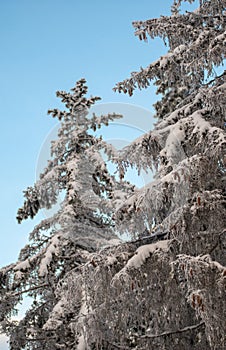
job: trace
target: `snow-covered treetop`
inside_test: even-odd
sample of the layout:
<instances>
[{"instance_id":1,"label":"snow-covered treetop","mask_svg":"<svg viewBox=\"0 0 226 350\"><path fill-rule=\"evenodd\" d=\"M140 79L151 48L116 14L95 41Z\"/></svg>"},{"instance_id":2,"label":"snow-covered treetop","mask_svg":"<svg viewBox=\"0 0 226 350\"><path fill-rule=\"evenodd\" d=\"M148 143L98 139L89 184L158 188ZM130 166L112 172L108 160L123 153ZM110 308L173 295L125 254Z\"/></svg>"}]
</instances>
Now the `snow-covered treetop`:
<instances>
[{"instance_id":1,"label":"snow-covered treetop","mask_svg":"<svg viewBox=\"0 0 226 350\"><path fill-rule=\"evenodd\" d=\"M41 208L50 208L57 202L60 191L66 190L66 198L67 206L73 202L73 197L83 195L89 197L89 203L91 203L91 196L95 200L98 196L109 195L114 178L109 175L105 163L96 148L92 147L92 153L89 149L100 141L95 137L93 132L102 125L108 125L109 122L122 116L114 114L105 115L98 117L94 114L90 117L89 110L94 103L101 99L98 97L85 97L87 90L84 79L80 79L70 93L58 90L57 95L65 105L66 110L62 111L58 109L49 110L48 113L60 120L60 126L58 132L58 140L52 141L51 148L51 158L36 184L32 187L28 187L24 193L25 199L24 206L18 210L18 214L17 218L19 223L24 219L29 217L33 218ZM108 186L103 186L102 181L107 182Z\"/></svg>"},{"instance_id":2,"label":"snow-covered treetop","mask_svg":"<svg viewBox=\"0 0 226 350\"><path fill-rule=\"evenodd\" d=\"M132 22L135 29L135 34L141 40L147 41L148 37L152 38L160 37L169 48L168 53L146 67L137 72L132 72L131 77L117 84L114 90L132 95L135 88L147 88L153 79L158 87L157 92L164 95L165 99L156 104L157 116L161 117L168 112L172 111L176 105L184 100L184 98L193 92L212 76L216 76L215 68L221 65L226 56L226 34L225 30L226 12L226 4L225 0L219 1L215 0L211 1L200 1L200 6L196 11L183 14L178 13L182 1L175 1L172 10L172 16L162 16L157 19Z\"/></svg>"}]
</instances>

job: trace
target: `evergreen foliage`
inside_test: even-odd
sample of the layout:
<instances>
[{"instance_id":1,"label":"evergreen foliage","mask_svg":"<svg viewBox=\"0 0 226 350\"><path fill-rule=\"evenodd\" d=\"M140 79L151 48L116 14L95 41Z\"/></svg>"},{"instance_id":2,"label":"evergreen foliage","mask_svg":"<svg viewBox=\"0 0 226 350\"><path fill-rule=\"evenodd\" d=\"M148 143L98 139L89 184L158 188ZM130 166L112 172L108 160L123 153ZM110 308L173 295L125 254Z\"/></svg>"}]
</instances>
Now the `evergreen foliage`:
<instances>
[{"instance_id":1,"label":"evergreen foliage","mask_svg":"<svg viewBox=\"0 0 226 350\"><path fill-rule=\"evenodd\" d=\"M182 0L174 0L171 16L134 22L135 35L144 41L160 36L168 47L168 53L147 67L131 74L130 78L118 83L114 90L132 95L136 88L147 88L153 80L162 99L155 104L157 122L154 129L137 139L119 152L89 131L120 116L115 115L87 118L87 111L98 98L85 98L87 90L84 80L79 81L71 93L58 92L68 111L50 110L50 114L60 120L59 139L52 144L52 159L36 184L25 191L25 204L18 212L18 221L34 216L41 208L49 208L56 202L59 192L65 190L66 194L60 210L52 217L41 222L30 235L31 243L22 250L18 262L0 270L1 328L10 335L11 350L26 349L49 349L100 350L129 349L226 350L226 200L225 196L226 180L225 130L226 100L226 74L223 70L226 53L226 0L200 0L198 10L182 13L181 8ZM139 171L152 169L155 173L155 179L140 190L122 180L129 166L135 167ZM23 320L17 323L10 321L13 311L25 292L35 300ZM117 165L119 181L109 173L101 155L101 150L105 151L109 159ZM117 232L130 234L130 242L115 241Z\"/></svg>"}]
</instances>

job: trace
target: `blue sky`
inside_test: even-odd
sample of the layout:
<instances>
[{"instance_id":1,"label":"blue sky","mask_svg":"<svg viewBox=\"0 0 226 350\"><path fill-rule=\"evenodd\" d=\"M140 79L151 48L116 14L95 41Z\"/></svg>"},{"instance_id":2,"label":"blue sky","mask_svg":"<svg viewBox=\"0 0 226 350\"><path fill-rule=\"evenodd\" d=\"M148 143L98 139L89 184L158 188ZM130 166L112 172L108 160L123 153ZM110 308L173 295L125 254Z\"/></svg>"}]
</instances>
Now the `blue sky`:
<instances>
[{"instance_id":1,"label":"blue sky","mask_svg":"<svg viewBox=\"0 0 226 350\"><path fill-rule=\"evenodd\" d=\"M115 93L111 90L116 83L129 76L130 72L146 66L165 52L165 47L159 39L147 44L138 40L134 35L132 21L158 17L162 14L166 15L170 13L171 0L162 0L156 1L144 0L140 2L133 0L99 0L95 1L87 0L19 0L0 1L0 77L1 136L0 140L1 178L0 184L1 188L0 215L1 226L0 233L0 266L10 263L16 259L20 248L26 243L28 235L32 228L40 219L31 220L18 225L15 218L17 210L23 203L22 191L34 183L36 174L36 164L42 144L52 128L56 125L56 121L46 114L48 109L59 105L55 95L56 90L69 90L79 78L85 77L89 87L89 93L103 97L101 103L118 102L136 104L153 112L152 104L157 100L153 88L143 91L137 91L132 98L122 94Z\"/></svg>"},{"instance_id":2,"label":"blue sky","mask_svg":"<svg viewBox=\"0 0 226 350\"><path fill-rule=\"evenodd\" d=\"M22 191L35 182L37 160L44 140L56 123L46 112L50 108L59 106L55 94L55 90L69 90L79 78L86 77L90 94L102 96L102 103L118 102L134 104L153 111L152 105L157 99L152 88L145 91L136 92L131 99L126 95L114 93L112 89L115 83L129 76L130 72L146 66L165 52L164 46L159 39L147 44L139 41L134 35L132 21L158 17L162 14L166 15L170 13L171 0L152 1L148 0L137 1L133 0L95 0L35 0L1 0L0 5L0 71L1 143L0 147L1 171L0 191L1 195L0 208L0 267L16 260L20 249L27 242L28 234L41 217L23 223L18 225L15 218L17 210L23 203Z\"/></svg>"},{"instance_id":3,"label":"blue sky","mask_svg":"<svg viewBox=\"0 0 226 350\"><path fill-rule=\"evenodd\" d=\"M16 259L20 248L26 243L28 235L34 224L38 222L40 217L35 220L31 220L18 225L15 218L18 207L23 203L22 191L34 183L36 163L41 146L46 136L56 123L46 112L50 108L58 106L58 102L55 96L55 90L69 90L79 78L86 77L90 94L101 96L104 103L113 102L122 102L136 104L152 110L152 104L156 99L153 89L136 93L133 98L120 94L113 93L112 88L115 83L127 77L131 71L139 69L140 65L145 66L164 52L164 47L158 39L152 46L141 42L135 37L131 21L145 19L169 13L171 1L165 0L154 2L145 0L141 2L130 0L123 1L117 0L112 1L44 0L9 0L0 2L0 43L1 47L0 60L0 71L1 141L0 154L1 164L0 239L0 266L7 264Z\"/></svg>"}]
</instances>

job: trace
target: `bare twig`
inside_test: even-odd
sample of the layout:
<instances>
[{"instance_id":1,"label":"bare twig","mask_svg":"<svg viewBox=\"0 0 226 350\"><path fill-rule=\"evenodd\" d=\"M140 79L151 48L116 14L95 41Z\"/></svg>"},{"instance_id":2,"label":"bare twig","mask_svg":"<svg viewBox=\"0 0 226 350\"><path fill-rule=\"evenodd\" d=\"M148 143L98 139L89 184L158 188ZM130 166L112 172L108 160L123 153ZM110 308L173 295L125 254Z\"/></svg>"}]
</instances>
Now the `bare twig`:
<instances>
[{"instance_id":1,"label":"bare twig","mask_svg":"<svg viewBox=\"0 0 226 350\"><path fill-rule=\"evenodd\" d=\"M124 346L126 345L121 345L116 343L112 343L108 341L107 342L108 344L112 346L114 346L114 348L119 349L127 350L131 349L131 348Z\"/></svg>"},{"instance_id":2,"label":"bare twig","mask_svg":"<svg viewBox=\"0 0 226 350\"><path fill-rule=\"evenodd\" d=\"M13 293L12 296L17 296L22 294L27 293L34 290L45 287L49 286L49 284L44 284L36 286L35 286L25 290L21 290L23 291Z\"/></svg>"},{"instance_id":3,"label":"bare twig","mask_svg":"<svg viewBox=\"0 0 226 350\"><path fill-rule=\"evenodd\" d=\"M153 335L154 334L150 335L146 334L147 335L140 335L134 334L134 336L141 339L148 338L155 338L162 337L178 333L182 333L184 332L193 330L198 328L204 325L204 323L203 321L198 324L190 326L188 326L184 328L175 330L167 331L164 332L159 334Z\"/></svg>"}]
</instances>

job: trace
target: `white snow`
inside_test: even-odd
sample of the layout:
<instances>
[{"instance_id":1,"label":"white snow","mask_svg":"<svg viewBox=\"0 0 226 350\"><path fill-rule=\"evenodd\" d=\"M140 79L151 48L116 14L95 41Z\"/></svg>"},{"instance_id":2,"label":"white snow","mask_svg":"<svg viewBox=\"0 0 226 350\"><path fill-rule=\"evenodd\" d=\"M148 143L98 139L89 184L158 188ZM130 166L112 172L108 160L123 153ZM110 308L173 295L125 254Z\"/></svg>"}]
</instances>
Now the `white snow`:
<instances>
[{"instance_id":1,"label":"white snow","mask_svg":"<svg viewBox=\"0 0 226 350\"><path fill-rule=\"evenodd\" d=\"M181 150L181 141L184 140L185 136L185 134L181 123L179 122L169 128L171 129L166 141L164 149L160 152L165 151L168 159L172 157L176 152L177 154L178 146Z\"/></svg>"},{"instance_id":2,"label":"white snow","mask_svg":"<svg viewBox=\"0 0 226 350\"><path fill-rule=\"evenodd\" d=\"M176 54L176 55L181 53L185 51L186 50L186 46L182 44L180 45L174 49L174 54Z\"/></svg>"},{"instance_id":3,"label":"white snow","mask_svg":"<svg viewBox=\"0 0 226 350\"><path fill-rule=\"evenodd\" d=\"M8 346L8 337L3 334L0 334L0 348L1 350L5 350L9 349Z\"/></svg>"},{"instance_id":4,"label":"white snow","mask_svg":"<svg viewBox=\"0 0 226 350\"><path fill-rule=\"evenodd\" d=\"M26 269L30 268L30 264L28 259L24 260L26 261L19 262L14 268L14 271L26 270Z\"/></svg>"},{"instance_id":5,"label":"white snow","mask_svg":"<svg viewBox=\"0 0 226 350\"><path fill-rule=\"evenodd\" d=\"M54 307L51 313L49 318L43 327L44 330L53 329L53 328L59 326L61 323L62 325L62 319L64 315L64 309L67 302L65 298L63 297L64 298L60 299Z\"/></svg>"},{"instance_id":6,"label":"white snow","mask_svg":"<svg viewBox=\"0 0 226 350\"><path fill-rule=\"evenodd\" d=\"M108 257L107 258L107 265L114 265L112 264L117 263L117 259L115 257L111 256L110 256Z\"/></svg>"},{"instance_id":7,"label":"white snow","mask_svg":"<svg viewBox=\"0 0 226 350\"><path fill-rule=\"evenodd\" d=\"M224 45L224 42L226 38L226 30L224 33L220 34L214 38L213 43L216 44L217 42L221 44L222 45Z\"/></svg>"},{"instance_id":8,"label":"white snow","mask_svg":"<svg viewBox=\"0 0 226 350\"><path fill-rule=\"evenodd\" d=\"M66 302L66 300L62 299L54 306L54 307L52 311L53 314L56 314L60 316L63 315L64 305Z\"/></svg>"},{"instance_id":9,"label":"white snow","mask_svg":"<svg viewBox=\"0 0 226 350\"><path fill-rule=\"evenodd\" d=\"M22 278L24 274L20 271L16 271L16 272L14 276L15 280L20 280Z\"/></svg>"},{"instance_id":10,"label":"white snow","mask_svg":"<svg viewBox=\"0 0 226 350\"><path fill-rule=\"evenodd\" d=\"M108 244L109 242L109 245L117 245L121 244L122 241L120 239L116 238L109 240Z\"/></svg>"},{"instance_id":11,"label":"white snow","mask_svg":"<svg viewBox=\"0 0 226 350\"><path fill-rule=\"evenodd\" d=\"M168 59L167 54L166 56L162 56L160 60L160 68L165 68L165 66L166 66L168 62Z\"/></svg>"},{"instance_id":12,"label":"white snow","mask_svg":"<svg viewBox=\"0 0 226 350\"><path fill-rule=\"evenodd\" d=\"M191 115L191 119L192 118L195 125L194 129L193 130L193 134L198 133L196 132L202 133L208 131L211 127L210 123L206 121L201 117L200 112L201 111L197 111Z\"/></svg>"},{"instance_id":13,"label":"white snow","mask_svg":"<svg viewBox=\"0 0 226 350\"><path fill-rule=\"evenodd\" d=\"M57 236L53 236L48 247L47 248L43 259L41 260L39 270L39 276L42 277L48 274L48 267L50 264L52 260L53 254L57 254L57 250L59 242L59 236L61 235L55 235Z\"/></svg>"},{"instance_id":14,"label":"white snow","mask_svg":"<svg viewBox=\"0 0 226 350\"><path fill-rule=\"evenodd\" d=\"M83 319L88 313L88 311L86 299L87 297L84 290L82 294L83 294L82 300L83 300L79 314L80 318L81 325L84 327L85 330L85 325L83 323ZM79 339L79 341L77 346L77 350L85 350L87 349L84 336L81 332Z\"/></svg>"},{"instance_id":15,"label":"white snow","mask_svg":"<svg viewBox=\"0 0 226 350\"><path fill-rule=\"evenodd\" d=\"M127 262L126 266L127 268L131 268L132 267L137 269L141 267L149 256L157 249L167 250L169 240L164 240L158 242L142 246L137 249L135 255Z\"/></svg>"},{"instance_id":16,"label":"white snow","mask_svg":"<svg viewBox=\"0 0 226 350\"><path fill-rule=\"evenodd\" d=\"M45 180L48 181L46 180L52 181L50 180L56 179L58 178L58 174L56 173L56 169L52 169L45 175Z\"/></svg>"},{"instance_id":17,"label":"white snow","mask_svg":"<svg viewBox=\"0 0 226 350\"><path fill-rule=\"evenodd\" d=\"M118 281L122 280L121 279L121 278L125 281L126 281L130 278L128 272L129 269L133 268L138 269L145 263L146 259L148 259L152 253L158 249L167 250L169 240L165 240L142 246L137 249L134 256L130 259L129 259L127 263L119 272L115 274L112 280L111 284L117 286ZM125 256L125 259L127 259L127 256Z\"/></svg>"},{"instance_id":18,"label":"white snow","mask_svg":"<svg viewBox=\"0 0 226 350\"><path fill-rule=\"evenodd\" d=\"M77 348L77 350L86 350L86 345L85 340L83 335L82 334L79 338Z\"/></svg>"}]
</instances>

